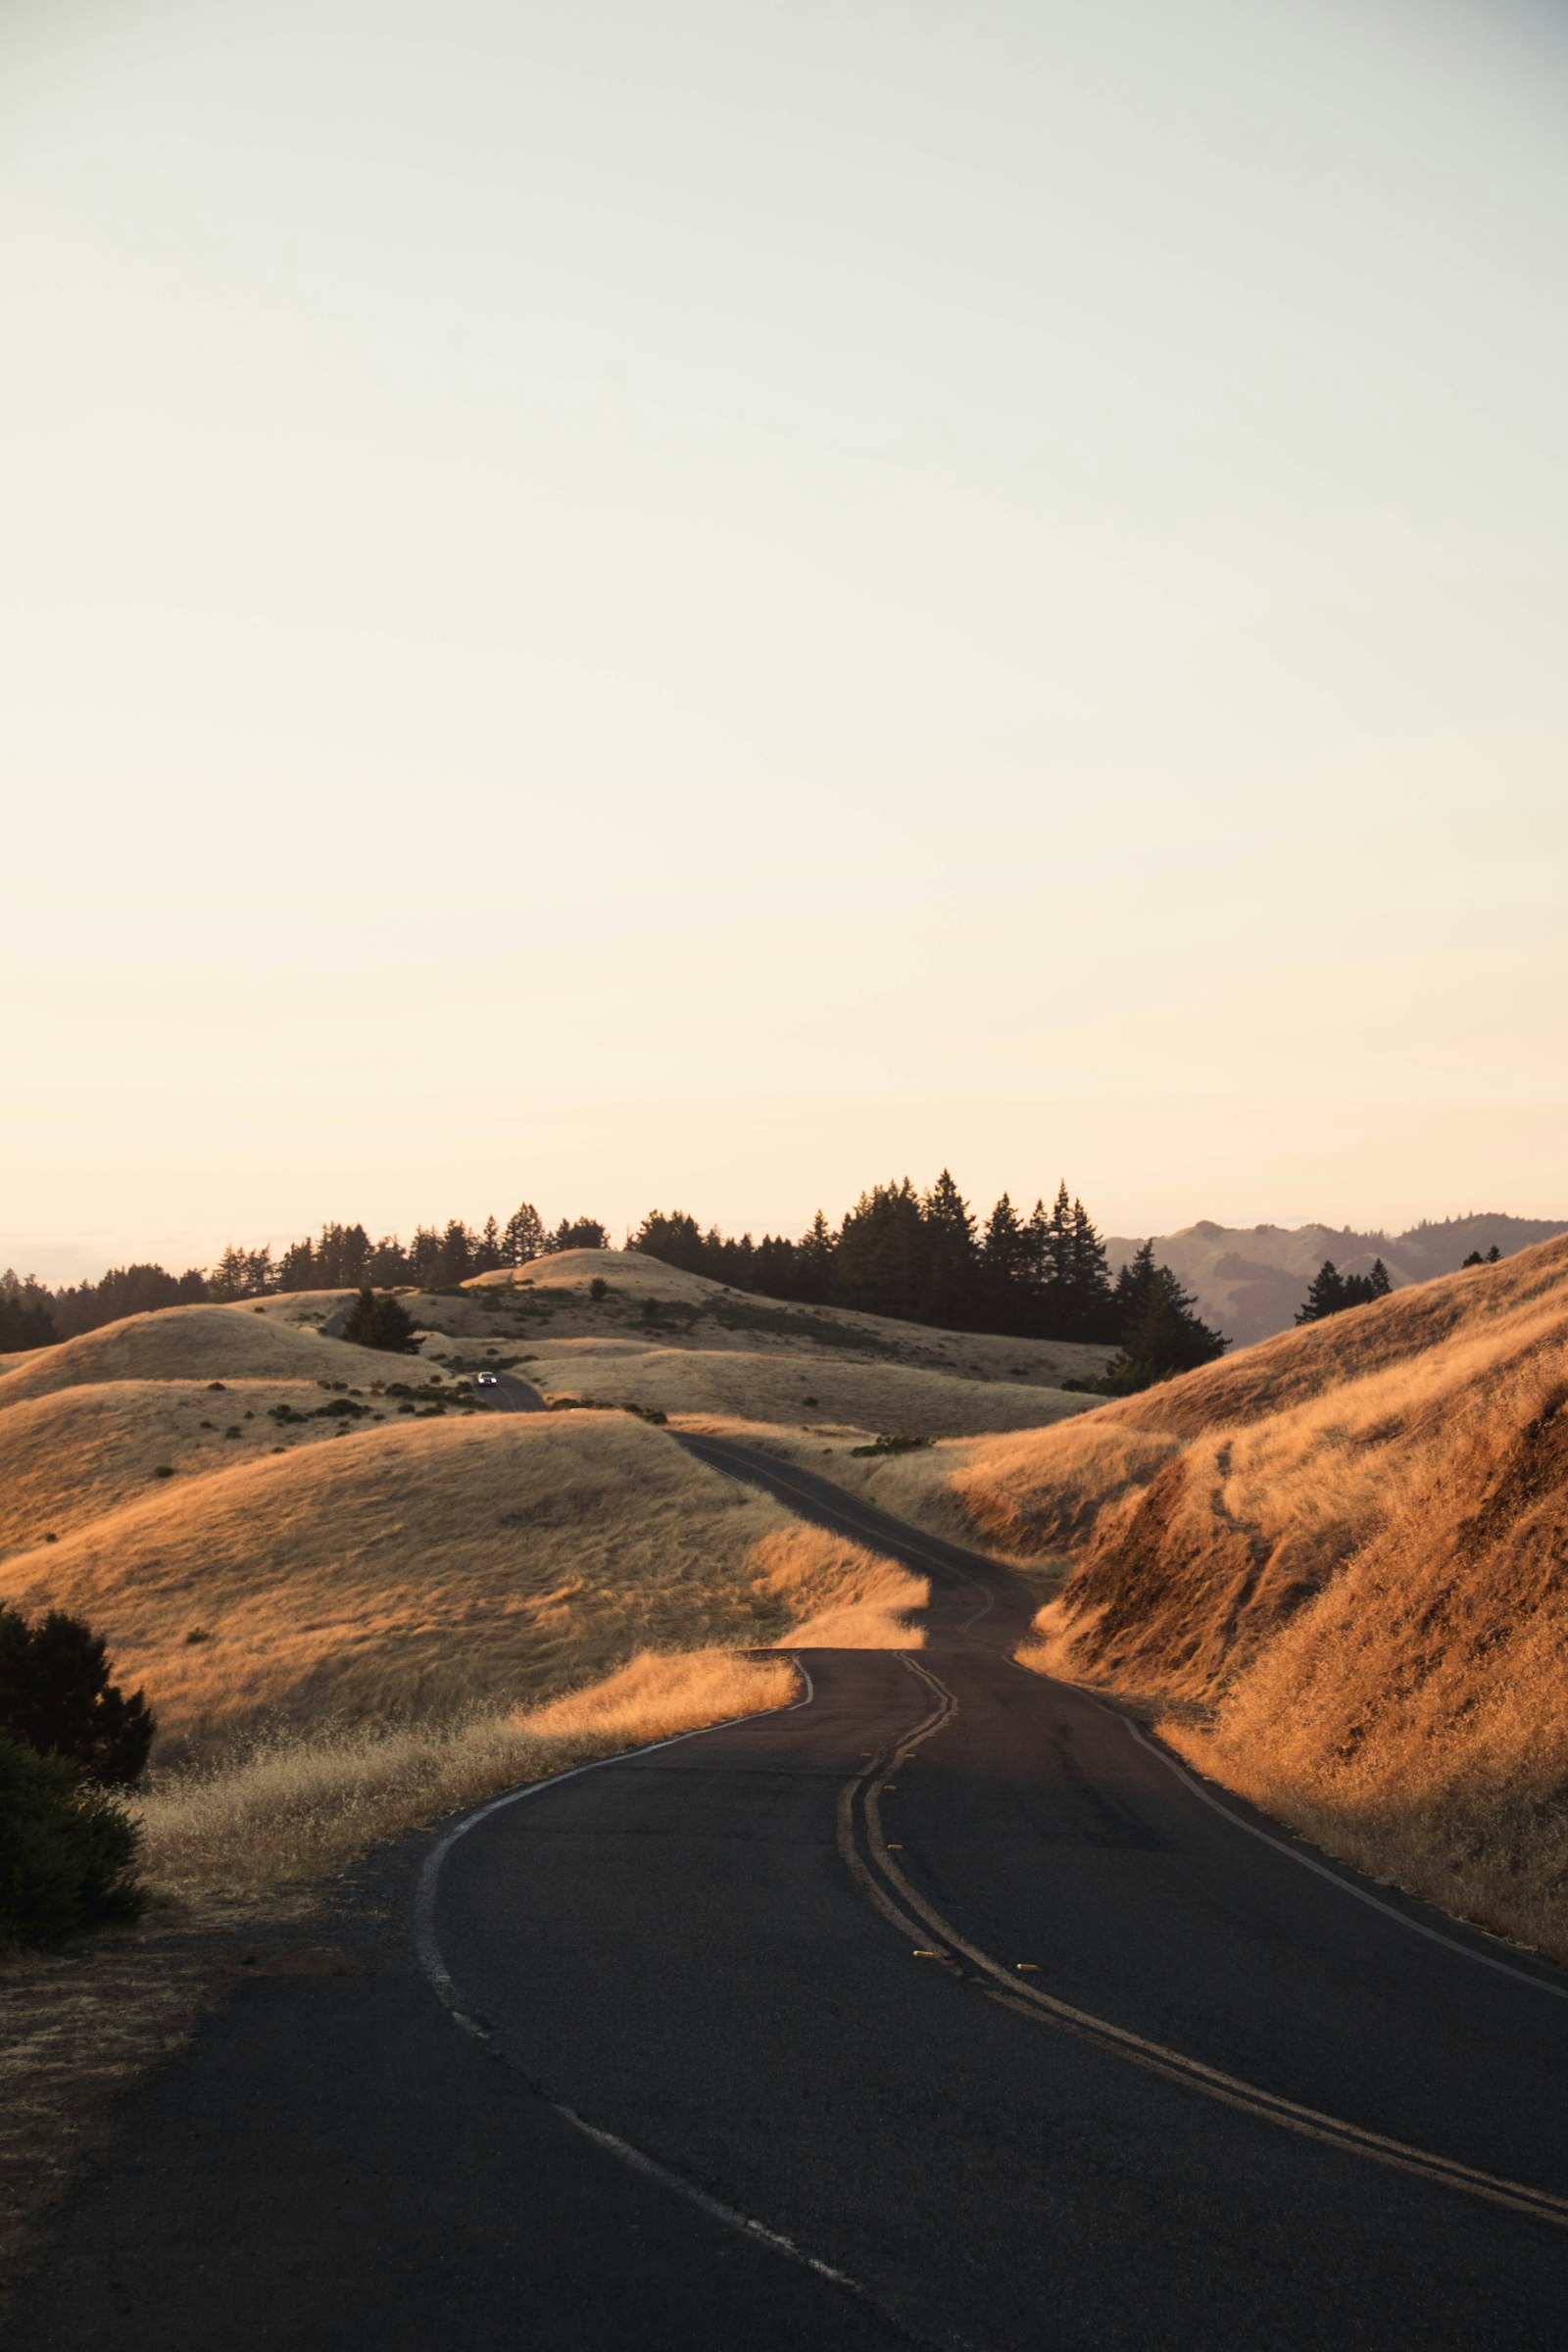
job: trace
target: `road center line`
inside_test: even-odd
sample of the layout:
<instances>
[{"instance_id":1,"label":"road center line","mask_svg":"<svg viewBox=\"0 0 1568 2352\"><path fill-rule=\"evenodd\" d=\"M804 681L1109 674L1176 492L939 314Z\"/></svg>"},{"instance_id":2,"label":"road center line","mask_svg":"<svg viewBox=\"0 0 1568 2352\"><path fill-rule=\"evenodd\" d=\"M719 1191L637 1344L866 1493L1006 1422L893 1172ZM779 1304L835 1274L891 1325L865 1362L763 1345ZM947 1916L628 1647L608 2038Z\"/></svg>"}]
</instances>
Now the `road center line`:
<instances>
[{"instance_id":1,"label":"road center line","mask_svg":"<svg viewBox=\"0 0 1568 2352\"><path fill-rule=\"evenodd\" d=\"M1036 2024L1049 2025L1218 2102L1326 2145L1568 2229L1568 2198L1482 2171L1292 2101L1019 1982L1017 1975L965 1938L912 1885L887 1848L880 1822L880 1782L955 1717L958 1701L935 1674L904 1652L899 1660L936 1695L936 1703L914 1729L842 1790L838 1810L839 1849L853 1876L884 1918L917 1942L923 1935L935 1938L934 1958L962 1982L959 1956L989 1981L977 1988ZM863 1853L856 1835L858 1811L864 1838Z\"/></svg>"}]
</instances>

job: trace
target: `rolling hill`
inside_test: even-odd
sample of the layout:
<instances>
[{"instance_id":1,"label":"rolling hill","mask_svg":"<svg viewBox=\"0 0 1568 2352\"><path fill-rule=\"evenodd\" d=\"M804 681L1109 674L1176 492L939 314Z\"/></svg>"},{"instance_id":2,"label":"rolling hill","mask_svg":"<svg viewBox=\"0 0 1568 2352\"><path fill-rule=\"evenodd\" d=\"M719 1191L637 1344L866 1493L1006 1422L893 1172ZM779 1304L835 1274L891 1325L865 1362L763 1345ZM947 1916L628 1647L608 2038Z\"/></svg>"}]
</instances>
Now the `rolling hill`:
<instances>
[{"instance_id":1,"label":"rolling hill","mask_svg":"<svg viewBox=\"0 0 1568 2352\"><path fill-rule=\"evenodd\" d=\"M0 1375L0 1604L78 1610L108 1639L118 1678L146 1688L161 1722L145 1817L157 1880L165 1888L213 1875L238 1884L318 1869L417 1818L555 1765L582 1748L785 1700L789 1672L744 1653L791 1638L864 1645L918 1642L906 1618L925 1588L893 1563L828 1535L693 1461L662 1433L621 1411L497 1416L474 1410L451 1333L426 1333L448 1365L361 1349L323 1335L340 1295L146 1313L21 1357ZM462 1295L417 1302L461 1329L472 1318L495 1353L496 1316Z\"/></svg>"}]
</instances>

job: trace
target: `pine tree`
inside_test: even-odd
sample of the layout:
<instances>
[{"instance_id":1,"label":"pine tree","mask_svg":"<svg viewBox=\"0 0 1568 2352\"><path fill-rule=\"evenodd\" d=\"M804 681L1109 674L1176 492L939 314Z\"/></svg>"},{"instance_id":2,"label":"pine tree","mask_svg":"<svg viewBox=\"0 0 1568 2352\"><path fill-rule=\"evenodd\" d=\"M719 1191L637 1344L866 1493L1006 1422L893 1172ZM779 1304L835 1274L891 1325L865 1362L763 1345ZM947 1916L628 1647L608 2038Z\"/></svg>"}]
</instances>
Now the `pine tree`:
<instances>
[{"instance_id":1,"label":"pine tree","mask_svg":"<svg viewBox=\"0 0 1568 2352\"><path fill-rule=\"evenodd\" d=\"M608 1231L600 1220L587 1217L564 1219L548 1242L550 1254L578 1250L601 1250L608 1246Z\"/></svg>"},{"instance_id":2,"label":"pine tree","mask_svg":"<svg viewBox=\"0 0 1568 2352\"><path fill-rule=\"evenodd\" d=\"M462 1220L451 1219L442 1234L431 1271L431 1282L441 1287L451 1287L463 1283L472 1270L473 1240Z\"/></svg>"},{"instance_id":3,"label":"pine tree","mask_svg":"<svg viewBox=\"0 0 1568 2352\"><path fill-rule=\"evenodd\" d=\"M1115 1325L1112 1292L1104 1246L1081 1200L1075 1198L1072 1204L1068 1258L1068 1295L1065 1302L1071 1329L1052 1335L1093 1342L1113 1336Z\"/></svg>"},{"instance_id":4,"label":"pine tree","mask_svg":"<svg viewBox=\"0 0 1568 2352\"><path fill-rule=\"evenodd\" d=\"M1016 1332L1028 1327L1033 1299L1031 1251L1027 1235L1005 1192L999 1199L988 1219L980 1249L980 1277L986 1328L1002 1332Z\"/></svg>"},{"instance_id":5,"label":"pine tree","mask_svg":"<svg viewBox=\"0 0 1568 2352\"><path fill-rule=\"evenodd\" d=\"M809 1227L796 1247L798 1294L803 1300L821 1303L831 1302L836 1294L836 1241L822 1210L818 1208Z\"/></svg>"},{"instance_id":6,"label":"pine tree","mask_svg":"<svg viewBox=\"0 0 1568 2352\"><path fill-rule=\"evenodd\" d=\"M508 1220L501 1239L502 1263L514 1267L545 1254L548 1245L546 1233L538 1211L531 1202L523 1201Z\"/></svg>"},{"instance_id":7,"label":"pine tree","mask_svg":"<svg viewBox=\"0 0 1568 2352\"><path fill-rule=\"evenodd\" d=\"M1169 1268L1155 1261L1152 1240L1146 1241L1118 1276L1114 1299L1122 1351L1108 1369L1104 1384L1111 1394L1129 1394L1219 1358L1228 1344L1222 1336L1201 1321L1193 1298Z\"/></svg>"},{"instance_id":8,"label":"pine tree","mask_svg":"<svg viewBox=\"0 0 1568 2352\"><path fill-rule=\"evenodd\" d=\"M367 1278L372 1248L364 1226L358 1223L348 1226L335 1223L323 1225L315 1251L318 1288L358 1288Z\"/></svg>"},{"instance_id":9,"label":"pine tree","mask_svg":"<svg viewBox=\"0 0 1568 2352\"><path fill-rule=\"evenodd\" d=\"M283 1293L308 1292L326 1285L318 1281L315 1250L310 1238L287 1245L278 1265L278 1288Z\"/></svg>"},{"instance_id":10,"label":"pine tree","mask_svg":"<svg viewBox=\"0 0 1568 2352\"><path fill-rule=\"evenodd\" d=\"M631 1249L680 1270L698 1274L705 1271L706 1246L696 1219L688 1212L677 1210L670 1212L649 1211L629 1239Z\"/></svg>"},{"instance_id":11,"label":"pine tree","mask_svg":"<svg viewBox=\"0 0 1568 2352\"><path fill-rule=\"evenodd\" d=\"M129 1787L141 1778L157 1724L141 1690L128 1695L111 1681L105 1642L81 1619L54 1609L32 1623L11 1608L0 1607L0 1729L43 1754L59 1755L87 1778L103 1786Z\"/></svg>"},{"instance_id":12,"label":"pine tree","mask_svg":"<svg viewBox=\"0 0 1568 2352\"><path fill-rule=\"evenodd\" d=\"M1038 1227L1033 1227L1044 1316L1046 1329L1055 1336L1060 1325L1071 1320L1072 1306L1073 1257L1072 1209L1064 1179L1061 1180L1049 1216L1042 1216Z\"/></svg>"},{"instance_id":13,"label":"pine tree","mask_svg":"<svg viewBox=\"0 0 1568 2352\"><path fill-rule=\"evenodd\" d=\"M377 1288L386 1288L409 1281L412 1271L407 1252L397 1235L388 1235L380 1238L369 1251L365 1271L365 1281Z\"/></svg>"},{"instance_id":14,"label":"pine tree","mask_svg":"<svg viewBox=\"0 0 1568 2352\"><path fill-rule=\"evenodd\" d=\"M441 1251L441 1237L434 1228L416 1227L408 1251L409 1272L417 1287L424 1288L437 1278L435 1270L439 1262Z\"/></svg>"},{"instance_id":15,"label":"pine tree","mask_svg":"<svg viewBox=\"0 0 1568 2352\"><path fill-rule=\"evenodd\" d=\"M411 1318L398 1300L389 1295L378 1296L367 1287L361 1289L345 1322L341 1336L347 1343L389 1352L414 1353L416 1345Z\"/></svg>"},{"instance_id":16,"label":"pine tree","mask_svg":"<svg viewBox=\"0 0 1568 2352\"><path fill-rule=\"evenodd\" d=\"M23 1350L53 1345L59 1336L54 1321L50 1293L31 1275L22 1279L9 1267L0 1276L0 1350Z\"/></svg>"},{"instance_id":17,"label":"pine tree","mask_svg":"<svg viewBox=\"0 0 1568 2352\"><path fill-rule=\"evenodd\" d=\"M978 1263L974 1219L950 1171L945 1167L921 1203L926 1251L925 1277L918 1308L920 1319L940 1326L962 1328L973 1320Z\"/></svg>"},{"instance_id":18,"label":"pine tree","mask_svg":"<svg viewBox=\"0 0 1568 2352\"><path fill-rule=\"evenodd\" d=\"M836 1283L846 1303L863 1310L906 1319L914 1310L925 1283L925 1234L919 1199L907 1177L863 1193L841 1226L835 1252Z\"/></svg>"},{"instance_id":19,"label":"pine tree","mask_svg":"<svg viewBox=\"0 0 1568 2352\"><path fill-rule=\"evenodd\" d=\"M246 1296L249 1262L247 1251L234 1245L229 1245L209 1276L209 1285L213 1298L225 1301L241 1299Z\"/></svg>"},{"instance_id":20,"label":"pine tree","mask_svg":"<svg viewBox=\"0 0 1568 2352\"><path fill-rule=\"evenodd\" d=\"M1347 1310L1368 1304L1390 1295L1392 1287L1391 1277L1382 1258L1378 1256L1367 1274L1341 1274L1330 1260L1324 1260L1295 1320L1298 1326L1318 1321Z\"/></svg>"},{"instance_id":21,"label":"pine tree","mask_svg":"<svg viewBox=\"0 0 1568 2352\"><path fill-rule=\"evenodd\" d=\"M1310 1324L1342 1311L1347 1304L1345 1281L1332 1260L1325 1259L1314 1276L1302 1304L1295 1319L1297 1326Z\"/></svg>"},{"instance_id":22,"label":"pine tree","mask_svg":"<svg viewBox=\"0 0 1568 2352\"><path fill-rule=\"evenodd\" d=\"M477 1274L499 1270L502 1266L501 1240L496 1218L492 1215L487 1219L473 1252L473 1271Z\"/></svg>"}]
</instances>

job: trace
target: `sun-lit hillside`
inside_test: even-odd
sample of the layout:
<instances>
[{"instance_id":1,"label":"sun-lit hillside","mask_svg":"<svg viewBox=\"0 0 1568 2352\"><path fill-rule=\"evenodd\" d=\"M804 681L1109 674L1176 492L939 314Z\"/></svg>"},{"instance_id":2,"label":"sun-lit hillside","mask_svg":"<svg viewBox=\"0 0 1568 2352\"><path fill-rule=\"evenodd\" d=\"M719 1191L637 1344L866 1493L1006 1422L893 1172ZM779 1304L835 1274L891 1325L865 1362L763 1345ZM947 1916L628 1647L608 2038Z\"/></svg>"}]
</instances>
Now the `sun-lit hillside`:
<instances>
[{"instance_id":1,"label":"sun-lit hillside","mask_svg":"<svg viewBox=\"0 0 1568 2352\"><path fill-rule=\"evenodd\" d=\"M324 1340L314 1331L294 1329L272 1317L242 1306L206 1304L139 1314L25 1355L0 1377L0 1410L18 1401L84 1384L112 1381L213 1380L314 1381L323 1377L366 1384L387 1376L388 1357Z\"/></svg>"},{"instance_id":2,"label":"sun-lit hillside","mask_svg":"<svg viewBox=\"0 0 1568 2352\"><path fill-rule=\"evenodd\" d=\"M793 1521L776 1505L701 1467L658 1432L619 1416L563 1414L396 1425L170 1486L97 1519L74 1536L0 1563L0 1598L29 1609L50 1603L81 1610L107 1635L122 1675L149 1690L164 1725L163 1751L213 1746L246 1725L443 1716L463 1708L536 1700L619 1666L640 1648L776 1642L802 1622L872 1600L914 1601L920 1587L888 1564Z\"/></svg>"},{"instance_id":3,"label":"sun-lit hillside","mask_svg":"<svg viewBox=\"0 0 1568 2352\"><path fill-rule=\"evenodd\" d=\"M348 1394L361 1399L351 1414L318 1382L294 1382L103 1381L46 1393L0 1409L0 1557L71 1532L122 1505L164 1489L165 1482L222 1475L258 1458L339 1436L362 1418L372 1423L394 1415L392 1401L357 1388Z\"/></svg>"},{"instance_id":4,"label":"sun-lit hillside","mask_svg":"<svg viewBox=\"0 0 1568 2352\"><path fill-rule=\"evenodd\" d=\"M166 1897L249 1899L256 1888L332 1868L377 1838L587 1753L790 1699L797 1686L789 1665L748 1652L776 1643L915 1645L924 1585L892 1562L796 1521L778 1505L695 1463L667 1436L621 1412L501 1415L456 1410L458 1342L446 1367L345 1346L320 1332L343 1294L304 1294L252 1306L176 1308L135 1317L22 1358L0 1381L0 1603L79 1610L107 1638L119 1679L146 1689L162 1724L144 1812L150 1881ZM481 1318L470 1300L411 1300Z\"/></svg>"},{"instance_id":5,"label":"sun-lit hillside","mask_svg":"<svg viewBox=\"0 0 1568 2352\"><path fill-rule=\"evenodd\" d=\"M613 1294L668 1301L702 1302L724 1288L707 1279L670 1266L633 1250L570 1250L536 1258L517 1267L475 1277L465 1287L476 1290L516 1287L547 1291L603 1281Z\"/></svg>"},{"instance_id":6,"label":"sun-lit hillside","mask_svg":"<svg viewBox=\"0 0 1568 2352\"><path fill-rule=\"evenodd\" d=\"M953 1447L943 1473L977 1532L1004 1548L1074 1566L1040 1621L1042 1666L1206 1713L1207 1727L1170 1730L1196 1762L1340 1851L1435 1898L1568 1954L1568 1836L1560 1801L1568 1777L1568 1595L1561 1573L1568 1546L1568 1241L1554 1240L1500 1264L1446 1277L1098 1411L1067 1428Z\"/></svg>"}]
</instances>

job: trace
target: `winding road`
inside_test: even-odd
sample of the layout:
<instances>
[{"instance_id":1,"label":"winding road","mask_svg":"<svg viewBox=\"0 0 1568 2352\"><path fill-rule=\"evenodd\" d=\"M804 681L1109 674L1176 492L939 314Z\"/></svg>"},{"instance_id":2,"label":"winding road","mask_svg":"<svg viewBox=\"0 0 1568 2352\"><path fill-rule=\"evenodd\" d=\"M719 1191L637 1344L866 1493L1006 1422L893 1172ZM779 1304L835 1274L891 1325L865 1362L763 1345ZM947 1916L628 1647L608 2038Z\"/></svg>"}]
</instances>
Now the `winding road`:
<instances>
[{"instance_id":1,"label":"winding road","mask_svg":"<svg viewBox=\"0 0 1568 2352\"><path fill-rule=\"evenodd\" d=\"M1568 1978L1335 1866L1193 1776L1127 1715L1012 1662L1032 1597L1005 1569L894 1522L808 1474L714 1440L689 1439L693 1454L906 1560L933 1588L919 1652L804 1652L801 1704L600 1764L500 1799L375 1861L343 1898L344 1976L264 1975L213 2017L192 2049L132 2101L112 2159L67 2208L49 2268L16 2308L14 2341L33 2347L624 2346L924 2346L971 2352L1119 2347L1554 2347L1568 2343Z\"/></svg>"}]
</instances>

